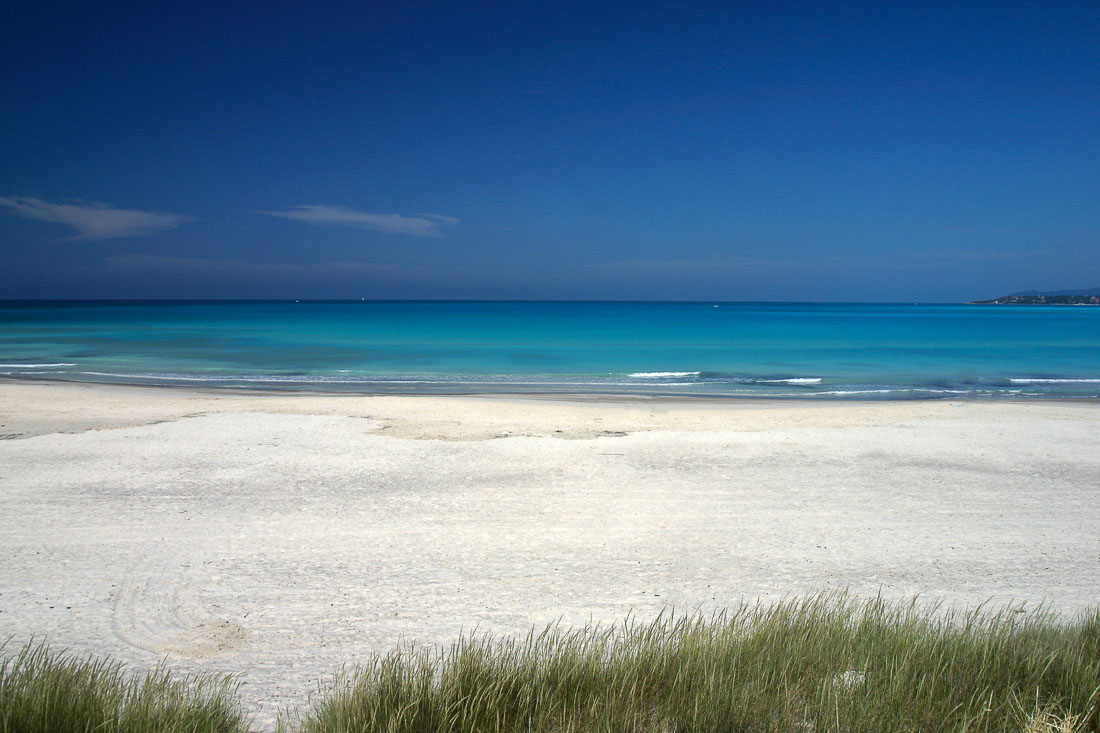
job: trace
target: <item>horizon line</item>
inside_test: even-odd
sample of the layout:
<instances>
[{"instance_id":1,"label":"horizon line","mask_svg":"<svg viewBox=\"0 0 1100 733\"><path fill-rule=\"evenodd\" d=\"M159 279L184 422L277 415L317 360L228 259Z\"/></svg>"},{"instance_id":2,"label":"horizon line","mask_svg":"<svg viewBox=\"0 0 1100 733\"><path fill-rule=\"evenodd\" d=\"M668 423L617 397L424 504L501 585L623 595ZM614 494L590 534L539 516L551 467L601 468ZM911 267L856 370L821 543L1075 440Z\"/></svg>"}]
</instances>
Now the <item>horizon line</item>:
<instances>
[{"instance_id":1,"label":"horizon line","mask_svg":"<svg viewBox=\"0 0 1100 733\"><path fill-rule=\"evenodd\" d=\"M910 305L975 305L976 301L915 301L813 300L731 300L709 299L698 300L664 299L649 300L641 299L564 299L462 298L282 298L0 298L0 304L23 303L274 303L298 304L319 303L580 303L645 304L662 303L673 304L817 304Z\"/></svg>"}]
</instances>

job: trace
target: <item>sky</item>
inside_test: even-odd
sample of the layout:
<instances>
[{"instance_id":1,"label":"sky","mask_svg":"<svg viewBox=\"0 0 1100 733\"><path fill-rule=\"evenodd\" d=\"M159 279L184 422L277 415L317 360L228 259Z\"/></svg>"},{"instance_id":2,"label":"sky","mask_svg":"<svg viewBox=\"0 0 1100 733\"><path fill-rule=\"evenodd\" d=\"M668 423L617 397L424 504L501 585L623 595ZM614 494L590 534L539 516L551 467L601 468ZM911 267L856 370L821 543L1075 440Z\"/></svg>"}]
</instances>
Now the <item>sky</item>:
<instances>
[{"instance_id":1,"label":"sky","mask_svg":"<svg viewBox=\"0 0 1100 733\"><path fill-rule=\"evenodd\" d=\"M957 302L1021 291L1100 286L1100 2L1075 3L493 2L225 2L214 3L19 3L5 11L0 32L0 298L275 298L703 300Z\"/></svg>"}]
</instances>

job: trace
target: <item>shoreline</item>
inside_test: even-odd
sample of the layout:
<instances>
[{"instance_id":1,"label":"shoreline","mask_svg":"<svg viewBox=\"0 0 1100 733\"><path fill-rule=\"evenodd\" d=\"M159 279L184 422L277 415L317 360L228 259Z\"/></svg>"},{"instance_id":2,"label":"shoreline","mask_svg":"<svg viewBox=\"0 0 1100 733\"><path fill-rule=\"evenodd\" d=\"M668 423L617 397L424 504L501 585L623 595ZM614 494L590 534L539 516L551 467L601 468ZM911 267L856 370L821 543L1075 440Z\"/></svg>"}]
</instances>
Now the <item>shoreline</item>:
<instances>
[{"instance_id":1,"label":"shoreline","mask_svg":"<svg viewBox=\"0 0 1100 733\"><path fill-rule=\"evenodd\" d=\"M754 417L766 420L762 427L777 427L789 421L797 424L842 427L914 417L947 417L962 405L1001 413L1016 407L1084 409L1100 407L1100 401L1088 398L1011 398L837 399L637 395L551 392L543 393L419 394L359 393L174 385L149 385L29 379L0 381L0 439L105 429L129 428L210 414L234 412L281 415L304 414L369 417L388 422L384 434L418 439L477 440L506 436L595 438L606 434L662 431L755 430ZM561 423L560 429L548 427L554 421Z\"/></svg>"},{"instance_id":2,"label":"shoreline","mask_svg":"<svg viewBox=\"0 0 1100 733\"><path fill-rule=\"evenodd\" d=\"M795 404L805 406L820 404L849 405L857 404L959 401L981 403L1067 403L1100 404L1100 396L1041 394L1028 395L1006 394L932 394L925 396L859 398L818 393L767 395L675 392L628 391L571 391L564 389L517 391L466 391L444 392L330 390L309 387L253 386L203 386L199 384L78 380L8 375L0 375L0 385L11 384L80 385L107 388L177 391L211 395L277 395L286 396L351 397L478 398L499 400L522 399L574 402L649 402L675 404L694 404L701 403L749 405L754 404Z\"/></svg>"},{"instance_id":3,"label":"shoreline","mask_svg":"<svg viewBox=\"0 0 1100 733\"><path fill-rule=\"evenodd\" d=\"M241 694L263 728L285 704L300 704L317 682L372 651L388 651L402 643L447 644L466 629L518 636L558 619L566 627L635 617L646 621L668 608L706 612L733 605L846 588L856 597L921 598L955 607L1018 602L1071 614L1097 604L1099 583L1100 410L1094 401L918 400L890 401L665 400L515 395L353 395L27 381L0 381L0 553L0 636L17 645L32 635L79 654L107 655L140 672L166 659L172 670L241 673Z\"/></svg>"}]
</instances>

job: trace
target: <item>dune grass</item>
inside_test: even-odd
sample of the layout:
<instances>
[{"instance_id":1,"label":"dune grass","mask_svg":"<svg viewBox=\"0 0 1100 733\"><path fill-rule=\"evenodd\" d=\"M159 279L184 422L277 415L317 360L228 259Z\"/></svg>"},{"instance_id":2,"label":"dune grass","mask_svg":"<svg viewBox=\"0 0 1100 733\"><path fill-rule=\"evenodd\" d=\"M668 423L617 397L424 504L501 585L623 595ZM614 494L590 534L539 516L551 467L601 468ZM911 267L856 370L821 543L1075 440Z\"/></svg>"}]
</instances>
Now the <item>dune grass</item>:
<instances>
[{"instance_id":1,"label":"dune grass","mask_svg":"<svg viewBox=\"0 0 1100 733\"><path fill-rule=\"evenodd\" d=\"M143 676L128 676L121 665L104 660L81 660L69 655L52 653L48 646L31 642L12 655L0 645L0 733L46 732L161 733L189 732L234 733L247 731L247 723L230 681L226 678L209 676L177 678L161 667Z\"/></svg>"},{"instance_id":2,"label":"dune grass","mask_svg":"<svg viewBox=\"0 0 1100 733\"><path fill-rule=\"evenodd\" d=\"M284 720L283 729L311 733L346 731L943 731L1094 731L1100 729L1100 609L1067 624L1041 609L1025 613L1012 609L940 614L912 603L856 602L843 595L825 595L766 608L745 606L710 618L665 616L645 625L629 621L610 629L548 630L519 639L471 635L442 650L407 650L377 657L336 679L333 687L302 716Z\"/></svg>"},{"instance_id":3,"label":"dune grass","mask_svg":"<svg viewBox=\"0 0 1100 733\"><path fill-rule=\"evenodd\" d=\"M829 594L770 606L743 606L710 617L663 615L648 624L629 619L614 627L551 628L519 638L469 634L447 647L406 649L375 657L333 679L305 711L288 711L279 723L285 733L488 731L1011 731L1026 733L1100 732L1100 608L1068 622L1040 608L1025 612L1011 608L954 613L880 600L856 601L843 594ZM248 731L232 682L222 677L175 678L163 668L135 678L116 664L55 654L43 645L30 644L0 660L0 733L31 731Z\"/></svg>"}]
</instances>

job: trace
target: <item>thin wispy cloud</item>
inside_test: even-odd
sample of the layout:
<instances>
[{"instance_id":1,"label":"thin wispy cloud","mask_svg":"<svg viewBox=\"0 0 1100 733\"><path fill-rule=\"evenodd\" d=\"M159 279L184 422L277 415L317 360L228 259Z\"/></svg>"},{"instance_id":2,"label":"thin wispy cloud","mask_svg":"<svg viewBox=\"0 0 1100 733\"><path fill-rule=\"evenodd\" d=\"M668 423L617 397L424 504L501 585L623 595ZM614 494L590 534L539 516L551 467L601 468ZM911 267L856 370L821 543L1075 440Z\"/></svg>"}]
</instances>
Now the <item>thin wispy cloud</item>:
<instances>
[{"instance_id":1,"label":"thin wispy cloud","mask_svg":"<svg viewBox=\"0 0 1100 733\"><path fill-rule=\"evenodd\" d=\"M105 203L81 201L70 203L53 203L32 197L0 197L0 205L8 209L10 213L26 218L66 225L78 232L72 239L81 240L102 240L144 236L171 230L191 220L191 217L166 213L114 208Z\"/></svg>"},{"instance_id":2,"label":"thin wispy cloud","mask_svg":"<svg viewBox=\"0 0 1100 733\"><path fill-rule=\"evenodd\" d=\"M426 236L441 237L443 228L459 223L459 219L437 214L417 214L409 216L397 214L383 214L357 211L339 206L317 205L301 205L286 211L258 211L254 213L317 224L342 225L421 237Z\"/></svg>"}]
</instances>

